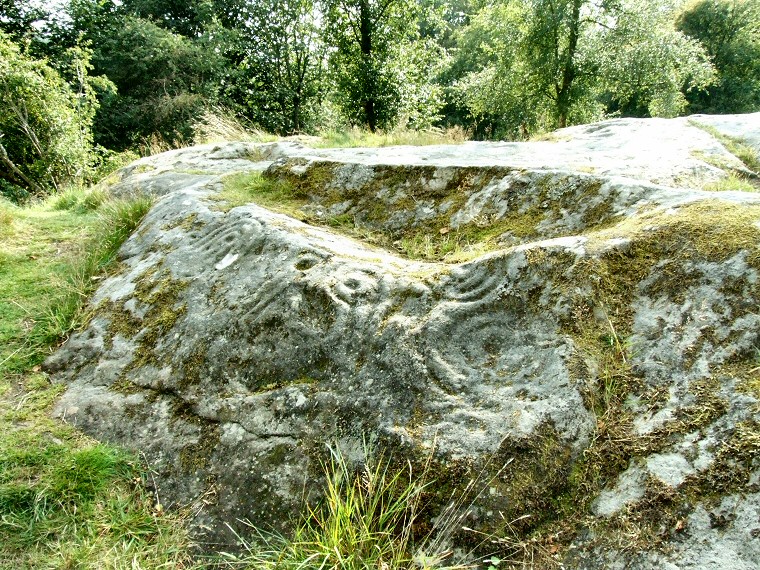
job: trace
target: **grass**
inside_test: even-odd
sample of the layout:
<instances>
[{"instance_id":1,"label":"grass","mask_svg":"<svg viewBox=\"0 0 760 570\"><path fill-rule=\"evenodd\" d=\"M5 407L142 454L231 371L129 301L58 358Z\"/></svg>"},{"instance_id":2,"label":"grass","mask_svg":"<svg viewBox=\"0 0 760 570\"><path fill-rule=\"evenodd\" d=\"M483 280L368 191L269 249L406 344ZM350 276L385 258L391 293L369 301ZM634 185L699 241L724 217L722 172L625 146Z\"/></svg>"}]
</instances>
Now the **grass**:
<instances>
[{"instance_id":1,"label":"grass","mask_svg":"<svg viewBox=\"0 0 760 570\"><path fill-rule=\"evenodd\" d=\"M305 214L298 209L307 203L304 197L300 196L288 182L276 179L266 178L261 172L235 174L225 177L223 191L210 198L219 204L219 210L228 211L236 207L254 202L260 205L300 218Z\"/></svg>"},{"instance_id":2,"label":"grass","mask_svg":"<svg viewBox=\"0 0 760 570\"><path fill-rule=\"evenodd\" d=\"M411 465L396 470L382 457L366 451L364 462L359 470L352 470L339 450L331 449L331 460L324 467L326 478L323 501L317 506L309 508L292 537L256 533L258 539L254 543L243 542L246 552L240 556L227 556L232 564L251 570L404 570L412 567L421 570L448 570L463 569L467 566L445 564L452 553L440 546L444 541L427 536L415 545L414 532L426 488L433 483L426 482L427 470L418 476L414 475Z\"/></svg>"},{"instance_id":3,"label":"grass","mask_svg":"<svg viewBox=\"0 0 760 570\"><path fill-rule=\"evenodd\" d=\"M441 129L429 129L421 131L402 129L372 132L354 127L354 128L337 131L332 130L320 132L320 141L313 145L319 148L342 147L346 148L363 147L378 147L404 145L422 146L452 144L459 144L470 139L469 135L461 128Z\"/></svg>"},{"instance_id":4,"label":"grass","mask_svg":"<svg viewBox=\"0 0 760 570\"><path fill-rule=\"evenodd\" d=\"M760 185L755 185L744 177L740 176L733 172L729 172L727 176L717 181L704 186L704 190L713 191L733 191L756 192L760 191Z\"/></svg>"},{"instance_id":5,"label":"grass","mask_svg":"<svg viewBox=\"0 0 760 570\"><path fill-rule=\"evenodd\" d=\"M690 124L705 131L716 139L749 170L751 174L742 172L738 173L719 161L703 156L697 157L725 171L729 174L728 179L714 183L706 190L725 190L760 191L760 156L754 148L742 140L722 134L718 129L691 119Z\"/></svg>"},{"instance_id":6,"label":"grass","mask_svg":"<svg viewBox=\"0 0 760 570\"><path fill-rule=\"evenodd\" d=\"M0 567L19 569L67 568L190 568L189 542L180 517L166 515L155 497L144 484L149 478L136 458L116 448L93 441L71 427L50 417L50 411L64 387L52 384L40 366L45 357L84 319L83 302L112 266L117 249L143 217L150 205L149 199L112 200L91 191L73 190L24 209L0 203L0 416Z\"/></svg>"},{"instance_id":7,"label":"grass","mask_svg":"<svg viewBox=\"0 0 760 570\"><path fill-rule=\"evenodd\" d=\"M84 213L97 210L107 199L107 192L102 189L86 189L79 187L72 187L50 197L51 207L55 210L73 210L79 213Z\"/></svg>"},{"instance_id":8,"label":"grass","mask_svg":"<svg viewBox=\"0 0 760 570\"><path fill-rule=\"evenodd\" d=\"M691 124L703 130L715 138L723 144L726 149L743 162L746 167L756 173L760 175L760 158L755 150L748 144L742 140L722 134L719 130L709 125L692 120Z\"/></svg>"},{"instance_id":9,"label":"grass","mask_svg":"<svg viewBox=\"0 0 760 570\"><path fill-rule=\"evenodd\" d=\"M243 122L227 110L220 108L210 108L193 124L193 144L206 144L227 141L262 142L273 142L279 140L279 136L267 133Z\"/></svg>"},{"instance_id":10,"label":"grass","mask_svg":"<svg viewBox=\"0 0 760 570\"><path fill-rule=\"evenodd\" d=\"M0 198L0 238L13 232L16 208L12 203L1 197Z\"/></svg>"}]
</instances>

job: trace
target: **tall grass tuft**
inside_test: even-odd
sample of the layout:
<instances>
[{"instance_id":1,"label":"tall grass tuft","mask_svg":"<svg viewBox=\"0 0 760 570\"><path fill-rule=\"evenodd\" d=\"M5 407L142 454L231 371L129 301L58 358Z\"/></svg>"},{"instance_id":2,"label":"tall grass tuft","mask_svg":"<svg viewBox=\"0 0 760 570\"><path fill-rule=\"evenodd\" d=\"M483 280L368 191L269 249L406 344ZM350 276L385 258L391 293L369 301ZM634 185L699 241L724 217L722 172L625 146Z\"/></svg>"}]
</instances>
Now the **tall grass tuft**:
<instances>
[{"instance_id":1,"label":"tall grass tuft","mask_svg":"<svg viewBox=\"0 0 760 570\"><path fill-rule=\"evenodd\" d=\"M11 203L0 196L0 236L12 232L14 219L14 212L15 206Z\"/></svg>"},{"instance_id":2,"label":"tall grass tuft","mask_svg":"<svg viewBox=\"0 0 760 570\"><path fill-rule=\"evenodd\" d=\"M326 479L324 500L316 507L310 507L291 538L257 532L257 542L243 543L247 553L239 557L228 556L234 565L253 570L368 570L372 569L395 570L414 568L421 570L463 569L465 565L445 566L444 561L451 553L421 556L422 550L414 544L413 530L421 510L424 492L430 483L425 482L426 472L420 478L414 475L411 465L398 469L391 468L389 462L381 455L373 459L371 453L367 453L364 465L356 472L352 471L340 451L331 448L331 461L324 466Z\"/></svg>"},{"instance_id":3,"label":"tall grass tuft","mask_svg":"<svg viewBox=\"0 0 760 570\"><path fill-rule=\"evenodd\" d=\"M35 344L41 346L49 346L66 337L70 332L83 324L85 315L84 308L86 300L93 292L99 278L116 256L118 250L139 224L152 205L152 199L144 195L125 199L108 199L98 205L98 219L92 236L83 247L81 256L72 263L60 286L60 294L52 302L43 316L37 322L30 340Z\"/></svg>"},{"instance_id":4,"label":"tall grass tuft","mask_svg":"<svg viewBox=\"0 0 760 570\"><path fill-rule=\"evenodd\" d=\"M714 191L732 191L755 192L760 191L760 184L749 180L745 177L740 176L733 172L729 172L726 176L705 186L703 190Z\"/></svg>"},{"instance_id":5,"label":"tall grass tuft","mask_svg":"<svg viewBox=\"0 0 760 570\"><path fill-rule=\"evenodd\" d=\"M97 210L108 198L107 192L101 188L96 188L71 187L63 191L54 195L50 198L52 209L59 211L68 210L80 213L84 213Z\"/></svg>"},{"instance_id":6,"label":"tall grass tuft","mask_svg":"<svg viewBox=\"0 0 760 570\"><path fill-rule=\"evenodd\" d=\"M219 107L207 108L204 113L195 123L192 128L194 133L193 144L204 144L228 141L261 142L273 142L280 138L276 135L267 133L247 123L228 110Z\"/></svg>"}]
</instances>

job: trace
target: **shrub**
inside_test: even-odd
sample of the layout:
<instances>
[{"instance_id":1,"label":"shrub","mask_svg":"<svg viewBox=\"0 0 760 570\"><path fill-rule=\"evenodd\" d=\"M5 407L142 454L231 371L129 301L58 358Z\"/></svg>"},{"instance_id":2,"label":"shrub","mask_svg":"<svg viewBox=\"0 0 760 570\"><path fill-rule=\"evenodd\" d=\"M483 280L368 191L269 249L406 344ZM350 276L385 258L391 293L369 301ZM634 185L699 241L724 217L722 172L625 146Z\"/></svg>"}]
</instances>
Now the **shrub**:
<instances>
[{"instance_id":1,"label":"shrub","mask_svg":"<svg viewBox=\"0 0 760 570\"><path fill-rule=\"evenodd\" d=\"M41 195L58 188L64 183L86 177L90 167L92 149L90 127L94 111L97 106L87 73L89 66L89 52L80 48L68 50L69 65L75 69L79 82L76 92L62 76L45 62L28 57L0 31L0 161L3 165L0 176L2 194L18 202L26 198L26 192Z\"/></svg>"}]
</instances>

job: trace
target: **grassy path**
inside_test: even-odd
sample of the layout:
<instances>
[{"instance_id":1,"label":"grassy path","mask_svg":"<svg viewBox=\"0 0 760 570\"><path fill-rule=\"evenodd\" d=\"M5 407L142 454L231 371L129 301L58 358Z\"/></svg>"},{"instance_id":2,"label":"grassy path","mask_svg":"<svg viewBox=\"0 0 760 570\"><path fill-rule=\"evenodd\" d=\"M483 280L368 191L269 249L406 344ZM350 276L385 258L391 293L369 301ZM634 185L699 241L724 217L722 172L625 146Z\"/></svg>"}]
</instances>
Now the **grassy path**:
<instances>
[{"instance_id":1,"label":"grassy path","mask_svg":"<svg viewBox=\"0 0 760 570\"><path fill-rule=\"evenodd\" d=\"M146 479L139 461L121 450L96 442L50 416L50 409L65 387L52 384L40 366L45 357L85 318L80 308L112 261L116 250L150 206L147 201L115 202L93 192L64 196L24 209L0 201L0 569L188 568L193 566L188 553L190 545L180 517L166 515L143 484Z\"/></svg>"}]
</instances>

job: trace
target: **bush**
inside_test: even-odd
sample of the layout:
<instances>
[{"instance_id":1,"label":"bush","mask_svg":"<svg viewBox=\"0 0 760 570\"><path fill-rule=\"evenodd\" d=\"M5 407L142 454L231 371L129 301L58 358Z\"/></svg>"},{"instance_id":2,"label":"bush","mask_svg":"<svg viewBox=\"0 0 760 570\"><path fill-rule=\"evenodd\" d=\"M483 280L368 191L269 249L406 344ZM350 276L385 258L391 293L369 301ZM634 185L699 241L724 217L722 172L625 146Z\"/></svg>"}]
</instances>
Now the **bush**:
<instances>
[{"instance_id":1,"label":"bush","mask_svg":"<svg viewBox=\"0 0 760 570\"><path fill-rule=\"evenodd\" d=\"M11 201L12 202L17 204L26 201L30 195L28 191L22 187L0 178L0 196Z\"/></svg>"},{"instance_id":2,"label":"bush","mask_svg":"<svg viewBox=\"0 0 760 570\"><path fill-rule=\"evenodd\" d=\"M76 48L66 52L80 82L76 93L60 74L43 61L30 58L9 40L8 36L0 32L0 163L4 164L0 172L0 190L3 195L17 202L24 200L28 193L42 195L60 187L64 183L86 177L90 167L92 150L90 127L96 103L90 92L87 77L89 52Z\"/></svg>"}]
</instances>

